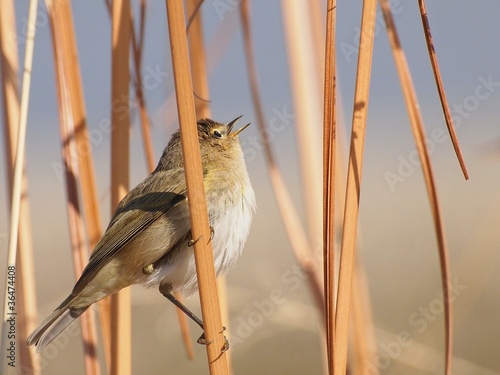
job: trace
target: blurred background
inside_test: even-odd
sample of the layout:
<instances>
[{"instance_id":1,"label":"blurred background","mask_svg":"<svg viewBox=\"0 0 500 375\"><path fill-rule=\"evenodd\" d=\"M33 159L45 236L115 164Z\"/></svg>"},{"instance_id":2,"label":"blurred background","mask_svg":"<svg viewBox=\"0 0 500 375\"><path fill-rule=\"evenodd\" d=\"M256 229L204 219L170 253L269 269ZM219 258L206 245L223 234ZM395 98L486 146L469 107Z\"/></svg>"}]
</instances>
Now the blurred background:
<instances>
[{"instance_id":1,"label":"blurred background","mask_svg":"<svg viewBox=\"0 0 500 375\"><path fill-rule=\"evenodd\" d=\"M416 1L396 0L391 2L400 37L413 77L425 125L450 252L455 315L454 336L454 374L500 374L498 351L500 344L500 172L500 22L500 3L494 0L441 2L428 2L428 13L447 96L471 180L465 182L448 136L429 61ZM378 11L361 194L359 257L366 270L378 353L372 365L383 374L438 374L444 371L444 325L437 247L427 194L381 14ZM323 356L320 332L322 322L313 302L306 278L295 261L277 209L268 176L249 90L239 16L239 1L207 0L202 7L210 80L210 102L214 120L225 122L243 114L243 121L254 123L240 137L257 199L257 211L244 253L228 276L231 354L235 374L323 374ZM74 283L71 260L60 144L58 109L49 21L43 1L39 6L26 147L27 168L40 321L51 312L70 291ZM298 123L291 90L290 65L284 29L283 8L291 1L251 1L251 22L260 87L269 132L267 139L277 156L278 163L305 224L306 203L322 196L304 198L297 152L296 127L307 127L321 142L322 122ZM72 2L73 14L103 223L106 227L110 216L110 134L106 125L110 120L111 27L105 2ZM133 286L133 373L201 374L207 371L205 348L196 344L196 360L187 360L173 306L156 291ZM148 3L142 68L156 158L178 126L164 2L152 1ZM339 92L339 138L341 153L339 168L345 171L350 132L362 1L337 2L337 65ZM82 373L81 340L75 337L41 353L43 373L47 374ZM131 163L131 188L148 175L142 144L137 109L132 98ZM0 163L2 207L0 217L0 265L6 262L9 220L5 162ZM27 2L15 2L18 40L26 35ZM186 304L199 314L199 301L196 294ZM19 43L19 62L24 60L24 43ZM191 328L194 341L201 334L194 323ZM320 239L312 245L319 249ZM324 26L324 17L316 21ZM131 1L135 10L139 2Z\"/></svg>"}]
</instances>

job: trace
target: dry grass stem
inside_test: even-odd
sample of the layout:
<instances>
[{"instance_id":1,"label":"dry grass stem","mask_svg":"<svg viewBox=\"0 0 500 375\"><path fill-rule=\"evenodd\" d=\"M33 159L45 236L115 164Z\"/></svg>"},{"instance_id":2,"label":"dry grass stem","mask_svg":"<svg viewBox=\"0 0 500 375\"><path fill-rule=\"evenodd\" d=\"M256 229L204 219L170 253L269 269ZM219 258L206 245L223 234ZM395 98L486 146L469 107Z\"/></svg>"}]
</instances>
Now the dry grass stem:
<instances>
[{"instance_id":1,"label":"dry grass stem","mask_svg":"<svg viewBox=\"0 0 500 375\"><path fill-rule=\"evenodd\" d=\"M379 369L372 364L377 362L377 345L374 333L374 327L371 313L372 311L369 292L368 281L363 263L358 257L355 267L353 281L351 319L351 360L349 363L353 374L374 375L379 374Z\"/></svg>"},{"instance_id":2,"label":"dry grass stem","mask_svg":"<svg viewBox=\"0 0 500 375\"><path fill-rule=\"evenodd\" d=\"M93 164L92 148L90 143L81 77L80 72L76 38L74 29L70 2L57 2L53 5L59 14L58 18L61 30L60 37L64 46L63 50L64 56L63 64L67 82L73 120L75 127L74 132L80 177L79 181L83 204L85 225L90 247L93 249L101 238L102 230L98 200L98 195ZM109 298L99 302L99 311L101 331L104 346L105 360L109 369L111 337L110 327L111 316Z\"/></svg>"},{"instance_id":3,"label":"dry grass stem","mask_svg":"<svg viewBox=\"0 0 500 375\"><path fill-rule=\"evenodd\" d=\"M16 262L17 314L18 346L21 367L32 369L33 375L40 375L40 364L35 358L35 350L24 345L24 340L32 330L36 328L37 315L36 286L34 275L30 214L28 194L28 183L26 173L26 165L24 165L23 170L19 219L24 224L19 227L18 249ZM19 120L18 65L17 46L9 36L16 34L16 28L14 10L14 4L12 0L0 1L0 63L2 80L1 87L3 102L5 169L7 176L8 201L11 207L15 162Z\"/></svg>"},{"instance_id":4,"label":"dry grass stem","mask_svg":"<svg viewBox=\"0 0 500 375\"><path fill-rule=\"evenodd\" d=\"M419 0L419 5L423 28L429 55L441 103L446 123L454 149L466 181L469 177L468 172L462 154L454 127L450 109L447 101L439 67L431 33L430 26L428 21L426 8L424 0Z\"/></svg>"},{"instance_id":5,"label":"dry grass stem","mask_svg":"<svg viewBox=\"0 0 500 375\"><path fill-rule=\"evenodd\" d=\"M336 101L336 83L335 42L336 0L329 0L327 4L325 56L324 93L324 117L323 124L324 128L323 139L323 236L324 258L324 284L327 351L329 373L333 375L334 363L335 319L335 264L334 260L335 242L335 189L336 115L335 109Z\"/></svg>"},{"instance_id":6,"label":"dry grass stem","mask_svg":"<svg viewBox=\"0 0 500 375\"><path fill-rule=\"evenodd\" d=\"M17 144L10 147L16 150L14 162L11 196L12 197L9 240L7 258L7 267L14 267L17 263L17 256L18 242L20 233L19 228L20 220L23 179L25 147L28 108L31 82L31 76L33 56L38 1L32 0L29 7L26 46L21 96L18 127ZM9 288L5 287L2 329L8 326L7 321L10 316L9 303ZM7 353L7 333L2 330L2 336L0 345L1 353ZM12 278L12 273L8 273L6 269L5 275L6 281L5 285L9 285L9 274ZM2 372L6 372L7 360L3 360L1 366ZM3 43L11 34L2 36ZM2 68L6 67L2 63Z\"/></svg>"},{"instance_id":7,"label":"dry grass stem","mask_svg":"<svg viewBox=\"0 0 500 375\"><path fill-rule=\"evenodd\" d=\"M74 36L71 13L69 4L63 4L46 1L50 16L57 86L60 122L60 128L68 201L68 213L74 270L76 279L82 273L88 257L88 252L83 225L83 220L78 195L78 185L83 186L84 184L79 177L79 171L73 167L72 158L77 148L76 138L84 132L80 129L80 134L77 135L79 126L86 130L84 122L84 107L81 86L78 86L75 77L79 75ZM85 367L88 374L99 374L100 370L95 348L97 336L95 327L88 313L83 315L81 323L84 348ZM83 142L88 142L88 136L85 131Z\"/></svg>"},{"instance_id":8,"label":"dry grass stem","mask_svg":"<svg viewBox=\"0 0 500 375\"><path fill-rule=\"evenodd\" d=\"M201 307L204 325L205 339L210 344L206 345L209 369L211 375L228 373L226 354L220 350L224 345L224 336L219 306L212 248L210 241L202 240L211 238L204 191L203 177L199 144L197 132L192 80L188 55L186 30L183 3L177 0L166 0L171 53L179 121L181 132L181 139L190 215L192 238L203 238L195 242L194 251Z\"/></svg>"},{"instance_id":9,"label":"dry grass stem","mask_svg":"<svg viewBox=\"0 0 500 375\"><path fill-rule=\"evenodd\" d=\"M224 22L219 23L211 39L208 41L206 49L207 55L207 71L209 77L220 63L230 46L230 43L237 33L237 29L238 25L236 19L238 12L231 12L226 15ZM171 91L164 101L165 105L164 118L166 122L166 126L174 126L178 119L172 115L172 110L175 106L175 92ZM198 100L204 101L210 104L210 99L201 97L195 91L194 94L196 100L195 105L198 105ZM190 32L190 27L186 27L188 36ZM191 14L189 17L194 19L195 14Z\"/></svg>"},{"instance_id":10,"label":"dry grass stem","mask_svg":"<svg viewBox=\"0 0 500 375\"><path fill-rule=\"evenodd\" d=\"M137 37L134 31L133 22L134 17L131 12L131 33L132 53L134 65L135 80L136 80L134 87L135 89L135 96L139 109L141 128L145 157L148 170L151 172L155 169L155 161L150 130L151 126L146 105L145 100L141 70L142 64L142 54L144 42L144 33L145 23L146 5L145 0L141 0L139 19L139 36Z\"/></svg>"},{"instance_id":11,"label":"dry grass stem","mask_svg":"<svg viewBox=\"0 0 500 375\"><path fill-rule=\"evenodd\" d=\"M189 56L191 64L193 85L193 90L195 97L195 110L197 118L211 118L210 102L200 98L209 98L210 94L207 70L206 51L204 43L202 15L199 9L204 1L194 0L187 0L187 12L190 16L186 30L188 37ZM226 328L226 332L230 332L226 278L221 277L217 279L220 309L222 322ZM231 350L225 353L228 366L228 373L232 374Z\"/></svg>"},{"instance_id":12,"label":"dry grass stem","mask_svg":"<svg viewBox=\"0 0 500 375\"><path fill-rule=\"evenodd\" d=\"M371 365L377 361L377 340L373 321L369 287L362 259L357 256L354 271L352 289L352 305L350 318L349 361L348 367L353 374L366 374L375 375L379 374L379 369ZM335 134L337 143L336 158L336 171L335 182L336 186L346 186L346 174L344 168L347 168L347 154L345 148L347 144L347 138L345 122L342 110L343 106L342 104L341 91L336 91L336 121L337 125ZM335 211L337 218L340 212L344 212L345 198L345 191L342 189L337 189L335 199L336 206ZM357 231L357 238L358 248L362 246L362 238L361 225L359 225ZM365 366L370 363L370 367Z\"/></svg>"},{"instance_id":13,"label":"dry grass stem","mask_svg":"<svg viewBox=\"0 0 500 375\"><path fill-rule=\"evenodd\" d=\"M150 128L151 125L145 100L141 70L142 64L142 55L144 43L144 32L145 26L146 4L145 0L141 0L139 19L139 36L137 37L134 30L133 14L131 14L131 33L132 53L134 65L135 83L135 94L139 109L142 138L147 168L150 174L155 168L155 161ZM194 358L194 349L190 337L190 333L186 315L178 309L175 309L187 354L190 359ZM182 304L183 298L180 292L175 292L174 295Z\"/></svg>"},{"instance_id":14,"label":"dry grass stem","mask_svg":"<svg viewBox=\"0 0 500 375\"><path fill-rule=\"evenodd\" d=\"M311 257L312 251L305 231L301 223L291 197L279 169L276 164L274 154L269 146L268 142L262 142L265 156L268 167L268 171L279 210L288 238L296 259L298 263L307 275L309 284L312 291L314 300L320 312L324 312L323 290L321 276L316 272L318 268ZM246 59L248 70L248 74L254 107L261 137L265 132L265 122L263 112L257 81L253 50L251 39L248 9L248 2L243 0L241 4L241 15L245 48Z\"/></svg>"},{"instance_id":15,"label":"dry grass stem","mask_svg":"<svg viewBox=\"0 0 500 375\"><path fill-rule=\"evenodd\" d=\"M60 109L60 121L61 143L63 158L65 169L65 177L67 196L68 221L75 279L82 273L88 257L88 251L85 238L82 214L78 198L78 171L73 168L72 157L72 153L75 148L75 144L73 134L74 130L71 115L71 109L65 104L64 93L67 89L66 83L61 75L61 70L58 66L58 80L58 93ZM82 327L82 338L84 350L84 361L86 370L86 374L100 374L99 364L96 357L96 331L88 311L81 318L80 323Z\"/></svg>"},{"instance_id":16,"label":"dry grass stem","mask_svg":"<svg viewBox=\"0 0 500 375\"><path fill-rule=\"evenodd\" d=\"M341 374L346 373L350 309L353 274L356 257L356 241L358 221L360 188L365 134L369 92L375 23L376 5L376 0L365 0L363 4L356 85L354 101L350 153L349 157L345 207L339 277L339 283L336 315L334 373Z\"/></svg>"},{"instance_id":17,"label":"dry grass stem","mask_svg":"<svg viewBox=\"0 0 500 375\"><path fill-rule=\"evenodd\" d=\"M186 2L187 6L187 14L189 15L186 27L186 32L189 36L189 30L194 20L200 12L201 6L203 5L204 1L205 0L189 0Z\"/></svg>"},{"instance_id":18,"label":"dry grass stem","mask_svg":"<svg viewBox=\"0 0 500 375\"><path fill-rule=\"evenodd\" d=\"M120 201L127 194L129 187L129 139L130 135L129 90L130 75L129 66L129 51L131 30L130 25L130 5L129 0L117 0L112 2L112 43L113 47L112 60L112 101L113 105L111 111L112 128L111 139L111 210L114 211ZM122 375L131 374L131 303L130 288L126 288L111 296L111 332L111 374ZM125 106L127 110L123 110Z\"/></svg>"},{"instance_id":19,"label":"dry grass stem","mask_svg":"<svg viewBox=\"0 0 500 375\"><path fill-rule=\"evenodd\" d=\"M312 22L310 3L302 1L291 1L282 0L283 27L290 73L290 81L293 98L294 119L297 145L303 194L307 199L307 203L304 207L307 221L307 228L308 239L311 244L319 242L322 237L322 201L320 195L322 187L322 180L321 153L319 149L321 142L322 99L324 58L318 59L318 53L315 47L318 43ZM321 247L311 248L314 256L321 257ZM320 267L318 267L320 279L322 277ZM315 22L321 24L320 19Z\"/></svg>"},{"instance_id":20,"label":"dry grass stem","mask_svg":"<svg viewBox=\"0 0 500 375\"><path fill-rule=\"evenodd\" d=\"M191 14L190 21L190 27L188 31L189 53L191 68L192 72L193 90L195 97L195 109L197 118L211 117L210 104L206 99L210 97L207 69L207 64L206 51L203 38L203 27L201 15L199 8L201 4L199 0L187 0L187 14Z\"/></svg>"},{"instance_id":21,"label":"dry grass stem","mask_svg":"<svg viewBox=\"0 0 500 375\"><path fill-rule=\"evenodd\" d=\"M437 239L440 260L445 316L446 342L445 373L451 375L452 343L453 339L452 334L452 316L450 288L451 283L450 278L449 259L442 220L437 193L430 161L426 145L426 138L423 123L410 73L404 52L401 46L388 1L386 0L381 0L381 6L387 27L387 31L397 70L401 84L413 133L419 154L432 212Z\"/></svg>"}]
</instances>

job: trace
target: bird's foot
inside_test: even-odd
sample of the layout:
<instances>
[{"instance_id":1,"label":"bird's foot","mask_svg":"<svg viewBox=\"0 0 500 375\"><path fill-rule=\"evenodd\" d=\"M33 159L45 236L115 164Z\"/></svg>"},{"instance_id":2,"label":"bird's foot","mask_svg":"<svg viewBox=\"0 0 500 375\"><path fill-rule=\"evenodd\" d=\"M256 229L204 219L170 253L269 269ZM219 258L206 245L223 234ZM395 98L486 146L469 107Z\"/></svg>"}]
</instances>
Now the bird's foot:
<instances>
[{"instance_id":1,"label":"bird's foot","mask_svg":"<svg viewBox=\"0 0 500 375\"><path fill-rule=\"evenodd\" d=\"M207 341L205 337L205 333L201 333L203 334L198 338L197 343L203 345L208 345L212 343L213 343L214 340ZM224 344L222 348L221 349L221 353L222 353L228 350L230 346L229 342L225 335L224 336ZM223 326L223 330L226 330L225 326L224 328Z\"/></svg>"},{"instance_id":2,"label":"bird's foot","mask_svg":"<svg viewBox=\"0 0 500 375\"><path fill-rule=\"evenodd\" d=\"M188 247L192 247L193 246L203 237L201 236L199 236L196 240L190 239L189 239L188 243ZM209 242L213 239L215 232L213 227L211 225L210 228L210 238ZM189 236L191 236L191 230L189 233Z\"/></svg>"}]
</instances>

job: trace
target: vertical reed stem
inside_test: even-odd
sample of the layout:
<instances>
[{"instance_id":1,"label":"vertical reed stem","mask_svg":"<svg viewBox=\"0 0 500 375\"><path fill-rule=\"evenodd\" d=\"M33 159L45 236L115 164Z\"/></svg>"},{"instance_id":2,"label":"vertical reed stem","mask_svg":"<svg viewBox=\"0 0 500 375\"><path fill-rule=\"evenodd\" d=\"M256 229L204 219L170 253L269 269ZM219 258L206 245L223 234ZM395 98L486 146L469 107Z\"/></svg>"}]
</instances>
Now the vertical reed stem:
<instances>
[{"instance_id":1,"label":"vertical reed stem","mask_svg":"<svg viewBox=\"0 0 500 375\"><path fill-rule=\"evenodd\" d=\"M349 159L342 243L340 262L335 334L335 354L334 373L339 374L345 374L347 365L347 356L349 329L350 309L353 275L356 256L356 243L358 220L362 165L369 93L375 23L376 5L376 0L364 0L362 13L361 30L353 114L350 153Z\"/></svg>"},{"instance_id":2,"label":"vertical reed stem","mask_svg":"<svg viewBox=\"0 0 500 375\"><path fill-rule=\"evenodd\" d=\"M26 173L26 166L24 164L21 191L20 214L19 220L23 223L19 228L16 283L18 314L18 336L19 363L22 368L31 368L34 375L40 375L39 361L35 357L35 348L24 345L24 340L32 330L36 328L37 309L36 294L36 284L34 276L33 254L31 232L30 212L28 196L28 183ZM9 208L11 211L12 201L14 173L19 120L19 113L20 107L18 86L18 54L16 41L10 37L16 33L14 5L12 0L0 1L0 61L2 82L1 86L3 102L5 169L7 175Z\"/></svg>"},{"instance_id":3,"label":"vertical reed stem","mask_svg":"<svg viewBox=\"0 0 500 375\"><path fill-rule=\"evenodd\" d=\"M122 198L128 193L129 183L129 138L130 126L129 103L129 84L130 80L129 61L130 31L130 5L129 0L115 0L112 4L112 45L113 49L112 60L112 110L111 117L112 121L111 158L111 209L113 213ZM131 374L131 303L130 288L126 288L111 296L111 356L111 375L124 375Z\"/></svg>"},{"instance_id":4,"label":"vertical reed stem","mask_svg":"<svg viewBox=\"0 0 500 375\"><path fill-rule=\"evenodd\" d=\"M335 265L334 261L335 241L335 188L336 134L336 88L335 35L336 9L336 0L328 0L327 7L324 86L324 124L323 147L323 231L324 261L324 283L327 350L328 367L329 373L333 375L334 365L335 317Z\"/></svg>"},{"instance_id":5,"label":"vertical reed stem","mask_svg":"<svg viewBox=\"0 0 500 375\"><path fill-rule=\"evenodd\" d=\"M14 174L12 192L12 200L10 224L10 232L7 259L7 267L9 267L11 272L7 269L5 273L6 283L4 298L4 308L0 347L0 352L3 356L7 351L7 333L3 330L9 325L7 321L16 312L15 308L9 310L9 289L7 286L15 284L15 269L17 257L17 251L19 235L19 224L24 161L28 106L29 100L34 44L38 0L31 0L29 8L27 34L24 66L19 120L15 162L14 165ZM3 373L7 366L7 361L4 357L1 367ZM14 267L14 281L11 281L12 273L12 267Z\"/></svg>"},{"instance_id":6,"label":"vertical reed stem","mask_svg":"<svg viewBox=\"0 0 500 375\"><path fill-rule=\"evenodd\" d=\"M211 375L228 374L226 353L221 351L225 344L219 306L212 248L210 241L210 233L205 196L200 152L196 122L192 80L187 47L186 26L184 16L184 7L182 1L176 0L166 0L172 62L173 67L182 147L191 225L191 232L194 239L201 239L195 242L194 251L201 307L205 333L208 364Z\"/></svg>"}]
</instances>

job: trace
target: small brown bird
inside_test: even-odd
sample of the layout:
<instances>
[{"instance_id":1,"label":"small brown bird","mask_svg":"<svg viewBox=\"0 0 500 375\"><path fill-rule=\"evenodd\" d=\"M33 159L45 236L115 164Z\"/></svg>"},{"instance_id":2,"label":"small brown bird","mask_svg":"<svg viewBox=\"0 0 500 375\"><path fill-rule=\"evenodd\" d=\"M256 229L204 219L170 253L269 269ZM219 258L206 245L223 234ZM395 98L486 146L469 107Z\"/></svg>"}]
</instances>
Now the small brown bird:
<instances>
[{"instance_id":1,"label":"small brown bird","mask_svg":"<svg viewBox=\"0 0 500 375\"><path fill-rule=\"evenodd\" d=\"M178 130L173 136L165 149L155 170L144 180L126 195L119 204L104 234L92 253L89 262L71 293L41 325L31 333L27 340L27 345L36 345L39 352L95 302L132 284L141 284L147 287L159 287L162 294L182 309L203 328L202 322L173 297L172 292L180 291L185 295L191 295L197 288L197 282L189 218L180 135ZM203 170L204 184L209 220L213 233L212 244L216 274L221 274L233 266L243 247L248 235L255 206L255 196L248 175L238 134L250 124L236 131L232 131L234 125L241 116L225 125L209 119L201 119L197 124Z\"/></svg>"}]
</instances>

